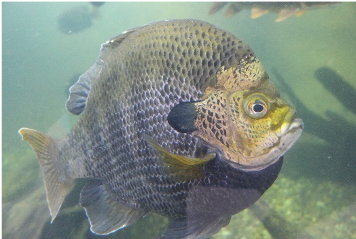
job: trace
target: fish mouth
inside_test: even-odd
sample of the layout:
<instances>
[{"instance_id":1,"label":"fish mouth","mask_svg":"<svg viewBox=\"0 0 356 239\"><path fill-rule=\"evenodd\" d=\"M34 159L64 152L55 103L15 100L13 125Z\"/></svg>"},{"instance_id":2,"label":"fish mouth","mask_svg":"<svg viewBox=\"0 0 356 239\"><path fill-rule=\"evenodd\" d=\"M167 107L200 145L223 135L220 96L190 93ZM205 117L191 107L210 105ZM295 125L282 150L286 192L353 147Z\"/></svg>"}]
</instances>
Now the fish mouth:
<instances>
[{"instance_id":1,"label":"fish mouth","mask_svg":"<svg viewBox=\"0 0 356 239\"><path fill-rule=\"evenodd\" d=\"M302 120L299 118L295 118L296 114L296 110L292 109L294 110L290 110L286 115L283 122L279 128L275 131L276 135L280 138L286 135L287 133L292 132L293 132L299 129L303 129L304 125Z\"/></svg>"},{"instance_id":2,"label":"fish mouth","mask_svg":"<svg viewBox=\"0 0 356 239\"><path fill-rule=\"evenodd\" d=\"M264 154L254 157L253 163L245 164L238 163L234 162L228 162L230 165L243 171L258 171L262 170L278 161L280 158L286 152L295 144L300 137L302 133L304 126L302 119L298 118L295 118L295 114L289 118L292 120L287 123L283 123L278 132L280 140L278 145L274 146L268 153Z\"/></svg>"},{"instance_id":3,"label":"fish mouth","mask_svg":"<svg viewBox=\"0 0 356 239\"><path fill-rule=\"evenodd\" d=\"M286 115L284 120L280 127L276 130L276 134L279 138L279 143L270 149L269 152L249 159L249 160L244 163L229 162L230 165L243 171L260 171L278 161L282 155L290 149L297 141L300 137L302 133L304 126L302 119L298 118L295 118L296 113L295 109L291 109Z\"/></svg>"},{"instance_id":4,"label":"fish mouth","mask_svg":"<svg viewBox=\"0 0 356 239\"><path fill-rule=\"evenodd\" d=\"M302 120L303 119L297 118L289 125L289 126L285 133L292 131L295 132L293 131L302 130L304 128L304 124Z\"/></svg>"}]
</instances>

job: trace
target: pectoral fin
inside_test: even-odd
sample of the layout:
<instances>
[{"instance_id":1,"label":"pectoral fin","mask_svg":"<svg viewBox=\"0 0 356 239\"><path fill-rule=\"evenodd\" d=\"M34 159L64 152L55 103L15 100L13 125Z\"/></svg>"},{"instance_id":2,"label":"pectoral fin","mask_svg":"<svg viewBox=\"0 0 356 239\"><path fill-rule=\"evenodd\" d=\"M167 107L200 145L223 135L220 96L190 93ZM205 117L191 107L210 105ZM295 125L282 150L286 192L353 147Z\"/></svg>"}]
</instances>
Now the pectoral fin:
<instances>
[{"instance_id":1,"label":"pectoral fin","mask_svg":"<svg viewBox=\"0 0 356 239\"><path fill-rule=\"evenodd\" d=\"M180 155L173 154L169 152L162 147L150 137L147 135L143 135L145 139L152 148L159 152L164 163L169 166L172 171L171 173L175 174L177 176L182 180L187 180L203 176L202 167L203 169L204 164L215 158L215 154L214 153L206 155L204 158L193 158Z\"/></svg>"}]
</instances>

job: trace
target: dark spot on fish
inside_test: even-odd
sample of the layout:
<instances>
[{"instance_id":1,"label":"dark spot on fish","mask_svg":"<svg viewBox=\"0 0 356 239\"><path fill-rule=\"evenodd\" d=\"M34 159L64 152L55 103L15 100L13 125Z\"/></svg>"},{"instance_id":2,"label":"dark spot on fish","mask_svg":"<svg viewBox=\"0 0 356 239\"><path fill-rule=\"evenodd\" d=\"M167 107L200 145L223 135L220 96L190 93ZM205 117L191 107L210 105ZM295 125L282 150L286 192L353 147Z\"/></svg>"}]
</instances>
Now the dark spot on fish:
<instances>
[{"instance_id":1,"label":"dark spot on fish","mask_svg":"<svg viewBox=\"0 0 356 239\"><path fill-rule=\"evenodd\" d=\"M198 41L197 46L200 47L202 46L202 42L199 38Z\"/></svg>"},{"instance_id":2,"label":"dark spot on fish","mask_svg":"<svg viewBox=\"0 0 356 239\"><path fill-rule=\"evenodd\" d=\"M203 120L202 124L205 129L207 129L207 124L205 120Z\"/></svg>"},{"instance_id":3,"label":"dark spot on fish","mask_svg":"<svg viewBox=\"0 0 356 239\"><path fill-rule=\"evenodd\" d=\"M194 49L193 54L195 55L193 56L197 56L198 52L198 49Z\"/></svg>"}]
</instances>

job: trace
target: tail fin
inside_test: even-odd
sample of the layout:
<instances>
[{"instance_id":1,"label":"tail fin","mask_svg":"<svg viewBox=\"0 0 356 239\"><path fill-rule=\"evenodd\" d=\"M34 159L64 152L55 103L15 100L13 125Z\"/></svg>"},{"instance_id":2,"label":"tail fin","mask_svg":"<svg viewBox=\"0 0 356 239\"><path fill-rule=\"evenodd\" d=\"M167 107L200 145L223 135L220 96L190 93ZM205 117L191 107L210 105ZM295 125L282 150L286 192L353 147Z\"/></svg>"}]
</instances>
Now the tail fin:
<instances>
[{"instance_id":1,"label":"tail fin","mask_svg":"<svg viewBox=\"0 0 356 239\"><path fill-rule=\"evenodd\" d=\"M71 186L73 180L65 176L64 170L58 167L59 163L59 154L58 141L54 139L48 135L29 128L21 128L18 132L22 135L22 139L28 142L36 152L37 158L42 169L43 173L46 192L48 205L52 219L51 222L55 219L67 193Z\"/></svg>"}]
</instances>

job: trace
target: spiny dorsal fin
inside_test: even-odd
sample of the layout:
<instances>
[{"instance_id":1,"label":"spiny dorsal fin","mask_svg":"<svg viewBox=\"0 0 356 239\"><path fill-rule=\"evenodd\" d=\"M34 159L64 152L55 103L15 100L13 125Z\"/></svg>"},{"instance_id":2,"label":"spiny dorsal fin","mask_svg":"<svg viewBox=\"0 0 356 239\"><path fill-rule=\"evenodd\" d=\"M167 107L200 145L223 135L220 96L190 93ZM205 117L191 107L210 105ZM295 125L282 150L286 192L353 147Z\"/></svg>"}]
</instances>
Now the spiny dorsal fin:
<instances>
[{"instance_id":1,"label":"spiny dorsal fin","mask_svg":"<svg viewBox=\"0 0 356 239\"><path fill-rule=\"evenodd\" d=\"M101 49L97 60L95 64L87 71L80 76L78 80L74 85L70 87L69 91L70 91L69 97L66 103L66 107L68 111L76 115L80 114L85 110L88 97L89 97L90 91L93 84L99 77L102 70L105 64L107 56L112 50L113 48L117 48L126 38L128 35L145 26L141 26L129 30L124 32L116 37L112 38L105 43L101 45Z\"/></svg>"},{"instance_id":2,"label":"spiny dorsal fin","mask_svg":"<svg viewBox=\"0 0 356 239\"><path fill-rule=\"evenodd\" d=\"M165 164L169 166L173 174L177 176L181 180L187 180L195 178L202 177L203 173L202 169L204 164L215 158L216 155L214 153L206 155L204 158L193 158L174 154L170 153L162 147L149 136L147 135L143 135L144 138L152 148L159 152L162 160Z\"/></svg>"}]
</instances>

